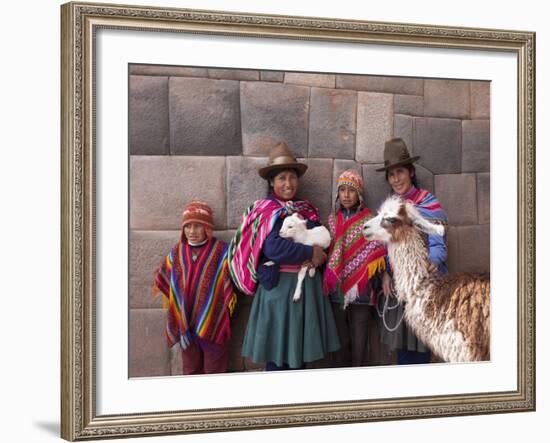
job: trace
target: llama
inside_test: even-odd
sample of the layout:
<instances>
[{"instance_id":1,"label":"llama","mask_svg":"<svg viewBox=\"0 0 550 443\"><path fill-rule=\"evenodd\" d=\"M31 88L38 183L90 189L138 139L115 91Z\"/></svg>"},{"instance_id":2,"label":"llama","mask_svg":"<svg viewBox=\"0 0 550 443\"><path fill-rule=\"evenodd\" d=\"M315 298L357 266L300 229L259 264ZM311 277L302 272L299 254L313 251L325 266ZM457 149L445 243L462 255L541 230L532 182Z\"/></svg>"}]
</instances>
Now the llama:
<instances>
[{"instance_id":1,"label":"llama","mask_svg":"<svg viewBox=\"0 0 550 443\"><path fill-rule=\"evenodd\" d=\"M330 244L331 240L329 231L325 227L321 226L315 227L311 229L307 229L307 221L303 219L296 213L284 219L283 224L278 234L284 239L291 239L295 242L311 246L320 246L326 249ZM296 302L300 299L302 283L308 267L303 265L298 273L297 285L293 297L293 301ZM315 275L315 268L309 268L309 274L311 278Z\"/></svg>"},{"instance_id":2,"label":"llama","mask_svg":"<svg viewBox=\"0 0 550 443\"><path fill-rule=\"evenodd\" d=\"M404 313L406 322L414 332L434 353L447 362L487 361L490 357L490 284L487 276L465 273L442 276L428 270L429 262L424 233L431 234L444 235L445 227L426 220L412 204L394 196L389 198L383 203L377 216L366 223L363 228L363 233L367 239L383 241L387 243L390 262L393 268L397 299L401 302L405 302Z\"/></svg>"}]
</instances>

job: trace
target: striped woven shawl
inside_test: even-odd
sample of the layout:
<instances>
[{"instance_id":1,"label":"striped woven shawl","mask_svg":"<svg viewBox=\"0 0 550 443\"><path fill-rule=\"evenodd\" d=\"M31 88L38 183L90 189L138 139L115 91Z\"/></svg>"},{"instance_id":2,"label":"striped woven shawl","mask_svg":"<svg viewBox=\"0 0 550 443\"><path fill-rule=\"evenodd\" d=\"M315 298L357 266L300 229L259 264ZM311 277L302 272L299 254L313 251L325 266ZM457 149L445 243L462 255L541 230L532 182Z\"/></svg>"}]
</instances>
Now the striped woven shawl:
<instances>
[{"instance_id":1,"label":"striped woven shawl","mask_svg":"<svg viewBox=\"0 0 550 443\"><path fill-rule=\"evenodd\" d=\"M319 221L318 209L306 201L291 201L283 202L271 195L266 198L255 202L245 211L241 225L236 232L229 246L228 256L229 270L233 281L240 291L248 295L254 295L257 285L257 272L260 256L265 240L271 231L277 219L296 212L306 219L317 222Z\"/></svg>"},{"instance_id":2,"label":"striped woven shawl","mask_svg":"<svg viewBox=\"0 0 550 443\"><path fill-rule=\"evenodd\" d=\"M190 342L194 337L221 345L230 338L230 316L236 302L236 296L233 291L229 276L227 262L227 244L212 237L201 249L194 262L192 258L191 246L185 241L181 241L173 247L156 273L155 280L155 286L168 300L166 335L170 346L179 342L182 348L186 349Z\"/></svg>"},{"instance_id":3,"label":"striped woven shawl","mask_svg":"<svg viewBox=\"0 0 550 443\"><path fill-rule=\"evenodd\" d=\"M416 188L414 185L409 191L400 197L413 203L422 216L435 222L446 224L448 220L446 212L443 210L439 201L435 196L427 190Z\"/></svg>"},{"instance_id":4,"label":"striped woven shawl","mask_svg":"<svg viewBox=\"0 0 550 443\"><path fill-rule=\"evenodd\" d=\"M328 221L329 229L333 240L330 248L328 264L324 274L324 289L326 293L334 291L340 282L342 292L346 297L349 293L357 284L357 290L353 293L357 295L366 289L369 279L379 272L385 271L385 261L386 249L381 242L366 240L362 233L362 227L371 217L370 209L366 208L360 210L346 221L340 210L337 215L331 214Z\"/></svg>"}]
</instances>

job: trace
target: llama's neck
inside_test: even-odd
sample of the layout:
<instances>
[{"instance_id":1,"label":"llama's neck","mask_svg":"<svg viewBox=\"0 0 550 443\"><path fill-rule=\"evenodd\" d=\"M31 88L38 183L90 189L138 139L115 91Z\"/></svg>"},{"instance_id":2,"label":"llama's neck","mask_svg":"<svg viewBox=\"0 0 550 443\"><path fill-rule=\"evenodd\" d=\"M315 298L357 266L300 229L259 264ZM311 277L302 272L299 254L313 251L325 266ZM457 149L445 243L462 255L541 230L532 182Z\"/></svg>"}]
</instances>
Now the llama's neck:
<instances>
[{"instance_id":1,"label":"llama's neck","mask_svg":"<svg viewBox=\"0 0 550 443\"><path fill-rule=\"evenodd\" d=\"M427 249L422 238L422 234L412 229L408 238L398 243L390 243L388 246L388 252L393 271L396 290L399 300L410 303L414 302L418 297L422 297L426 280L429 276L428 265L429 265Z\"/></svg>"}]
</instances>

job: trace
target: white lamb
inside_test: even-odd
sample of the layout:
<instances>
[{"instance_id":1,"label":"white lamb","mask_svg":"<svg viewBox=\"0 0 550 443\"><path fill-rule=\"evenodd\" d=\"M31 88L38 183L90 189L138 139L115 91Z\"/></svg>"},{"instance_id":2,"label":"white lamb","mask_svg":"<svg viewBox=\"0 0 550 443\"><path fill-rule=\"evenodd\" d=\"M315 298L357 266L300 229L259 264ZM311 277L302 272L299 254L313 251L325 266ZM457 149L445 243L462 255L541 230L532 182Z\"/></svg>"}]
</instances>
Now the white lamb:
<instances>
[{"instance_id":1,"label":"white lamb","mask_svg":"<svg viewBox=\"0 0 550 443\"><path fill-rule=\"evenodd\" d=\"M296 213L285 218L279 234L282 238L291 239L295 242L311 246L319 246L326 249L330 244L331 240L330 233L325 227L321 226L315 227L311 229L307 229L307 222ZM298 274L297 285L293 297L294 302L298 301L301 296L301 289L303 280L308 267L303 265ZM315 268L308 269L310 277L315 276Z\"/></svg>"}]
</instances>

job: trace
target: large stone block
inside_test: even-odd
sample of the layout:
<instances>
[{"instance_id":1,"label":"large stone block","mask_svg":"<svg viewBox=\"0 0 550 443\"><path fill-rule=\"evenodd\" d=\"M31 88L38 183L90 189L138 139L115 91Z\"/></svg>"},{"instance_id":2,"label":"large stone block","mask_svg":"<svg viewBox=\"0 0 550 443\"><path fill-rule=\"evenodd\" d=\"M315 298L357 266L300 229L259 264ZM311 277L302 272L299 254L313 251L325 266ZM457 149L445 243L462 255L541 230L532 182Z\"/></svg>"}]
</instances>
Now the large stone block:
<instances>
[{"instance_id":1,"label":"large stone block","mask_svg":"<svg viewBox=\"0 0 550 443\"><path fill-rule=\"evenodd\" d=\"M490 119L490 81L472 81L470 84L471 106L471 119Z\"/></svg>"},{"instance_id":2,"label":"large stone block","mask_svg":"<svg viewBox=\"0 0 550 443\"><path fill-rule=\"evenodd\" d=\"M221 79L232 80L247 81L260 80L260 71L255 70L233 69L208 69L208 77L215 79Z\"/></svg>"},{"instance_id":3,"label":"large stone block","mask_svg":"<svg viewBox=\"0 0 550 443\"><path fill-rule=\"evenodd\" d=\"M332 177L332 199L331 201L332 205L332 209L334 209L334 203L337 197L337 187L336 182L341 173L347 170L354 170L362 176L362 168L361 164L352 160L340 159L334 159Z\"/></svg>"},{"instance_id":4,"label":"large stone block","mask_svg":"<svg viewBox=\"0 0 550 443\"><path fill-rule=\"evenodd\" d=\"M173 66L163 65L144 65L130 64L129 71L131 76L132 75L161 76L170 77L174 76L193 77L208 77L208 68L194 67Z\"/></svg>"},{"instance_id":5,"label":"large stone block","mask_svg":"<svg viewBox=\"0 0 550 443\"><path fill-rule=\"evenodd\" d=\"M298 85L305 86L310 86L322 88L335 88L335 75L331 74L298 73L286 72L284 78L285 83Z\"/></svg>"},{"instance_id":6,"label":"large stone block","mask_svg":"<svg viewBox=\"0 0 550 443\"><path fill-rule=\"evenodd\" d=\"M363 75L336 75L336 87L361 91L380 92L384 92L398 94L419 95L423 95L423 86L424 80L418 78L396 77L387 77Z\"/></svg>"},{"instance_id":7,"label":"large stone block","mask_svg":"<svg viewBox=\"0 0 550 443\"><path fill-rule=\"evenodd\" d=\"M283 82L284 80L285 73L281 71L260 71L260 77L261 81L276 82Z\"/></svg>"},{"instance_id":8,"label":"large stone block","mask_svg":"<svg viewBox=\"0 0 550 443\"><path fill-rule=\"evenodd\" d=\"M184 205L194 198L199 198L207 202L213 210L216 229L225 229L227 221L226 205L225 166L225 157L191 157L169 156L130 156L130 228L138 230L180 230L181 216Z\"/></svg>"},{"instance_id":9,"label":"large stone block","mask_svg":"<svg viewBox=\"0 0 550 443\"><path fill-rule=\"evenodd\" d=\"M435 194L435 189L434 176L429 170L425 168L420 164L416 163L415 168L418 186L421 188L426 189Z\"/></svg>"},{"instance_id":10,"label":"large stone block","mask_svg":"<svg viewBox=\"0 0 550 443\"><path fill-rule=\"evenodd\" d=\"M372 93L358 92L358 99L356 160L366 163L378 163L383 162L383 155L384 145L386 141L392 138L393 130L393 95L389 94Z\"/></svg>"},{"instance_id":11,"label":"large stone block","mask_svg":"<svg viewBox=\"0 0 550 443\"><path fill-rule=\"evenodd\" d=\"M462 132L460 120L448 119L426 118L415 118L413 136L414 154L421 156L419 163L435 174L447 174L460 173L462 162L461 135Z\"/></svg>"},{"instance_id":12,"label":"large stone block","mask_svg":"<svg viewBox=\"0 0 550 443\"><path fill-rule=\"evenodd\" d=\"M394 121L393 136L396 137L402 138L406 144L411 155L415 154L414 153L414 139L413 134L414 122L414 118L410 116L398 114L394 114Z\"/></svg>"},{"instance_id":13,"label":"large stone block","mask_svg":"<svg viewBox=\"0 0 550 443\"><path fill-rule=\"evenodd\" d=\"M490 225L484 225L464 226L458 227L459 270L462 272L490 272Z\"/></svg>"},{"instance_id":14,"label":"large stone block","mask_svg":"<svg viewBox=\"0 0 550 443\"><path fill-rule=\"evenodd\" d=\"M129 144L130 154L164 155L169 153L169 117L168 94L168 77L139 76L131 75L129 81Z\"/></svg>"},{"instance_id":15,"label":"large stone block","mask_svg":"<svg viewBox=\"0 0 550 443\"><path fill-rule=\"evenodd\" d=\"M242 153L239 82L230 80L215 80L198 78L172 77L169 82L170 92L170 145L172 154L195 155L233 155Z\"/></svg>"},{"instance_id":16,"label":"large stone block","mask_svg":"<svg viewBox=\"0 0 550 443\"><path fill-rule=\"evenodd\" d=\"M353 159L355 155L357 93L352 91L318 88L311 88L311 104L309 128L309 157L316 157L341 158Z\"/></svg>"},{"instance_id":17,"label":"large stone block","mask_svg":"<svg viewBox=\"0 0 550 443\"><path fill-rule=\"evenodd\" d=\"M300 179L298 197L308 200L320 210L321 221L326 221L332 207L332 203L331 199L332 195L332 185L329 180L332 175L333 167L333 159L317 159L310 158L298 160L308 165L308 170Z\"/></svg>"},{"instance_id":18,"label":"large stone block","mask_svg":"<svg viewBox=\"0 0 550 443\"><path fill-rule=\"evenodd\" d=\"M231 241L234 236L235 232L235 230L226 230L222 231L214 231L213 234L216 238L225 242L228 243Z\"/></svg>"},{"instance_id":19,"label":"large stone block","mask_svg":"<svg viewBox=\"0 0 550 443\"><path fill-rule=\"evenodd\" d=\"M446 262L448 269L450 273L459 272L460 270L459 243L459 234L458 227L450 226L447 230L446 234L447 248L447 258Z\"/></svg>"},{"instance_id":20,"label":"large stone block","mask_svg":"<svg viewBox=\"0 0 550 443\"><path fill-rule=\"evenodd\" d=\"M477 212L476 179L475 174L453 174L451 175L435 175L435 194L438 198L444 210L447 212L450 224L455 225L468 225L477 224Z\"/></svg>"},{"instance_id":21,"label":"large stone block","mask_svg":"<svg viewBox=\"0 0 550 443\"><path fill-rule=\"evenodd\" d=\"M478 213L478 223L482 224L486 224L490 223L490 173L477 173L477 191Z\"/></svg>"},{"instance_id":22,"label":"large stone block","mask_svg":"<svg viewBox=\"0 0 550 443\"><path fill-rule=\"evenodd\" d=\"M365 189L366 204L375 214L381 204L390 194L391 189L385 178L385 171L376 171L376 169L382 167L384 164L367 164L362 166Z\"/></svg>"},{"instance_id":23,"label":"large stone block","mask_svg":"<svg viewBox=\"0 0 550 443\"><path fill-rule=\"evenodd\" d=\"M490 127L489 120L467 120L462 122L462 172L490 172Z\"/></svg>"},{"instance_id":24,"label":"large stone block","mask_svg":"<svg viewBox=\"0 0 550 443\"><path fill-rule=\"evenodd\" d=\"M268 187L267 181L261 178L258 173L259 169L268 163L267 159L262 157L227 157L227 182L228 186L227 191L227 227L236 228L241 224L242 216L246 208L256 200L265 197L267 193Z\"/></svg>"},{"instance_id":25,"label":"large stone block","mask_svg":"<svg viewBox=\"0 0 550 443\"><path fill-rule=\"evenodd\" d=\"M468 118L470 115L470 85L468 81L454 80L445 80L436 79L432 80L425 80L424 87L424 116L456 118Z\"/></svg>"},{"instance_id":26,"label":"large stone block","mask_svg":"<svg viewBox=\"0 0 550 443\"><path fill-rule=\"evenodd\" d=\"M165 337L166 315L164 309L130 309L129 320L129 377L165 376L170 375L170 353Z\"/></svg>"},{"instance_id":27,"label":"large stone block","mask_svg":"<svg viewBox=\"0 0 550 443\"><path fill-rule=\"evenodd\" d=\"M310 88L306 87L285 84L256 82L241 82L241 105L243 150L246 155L256 155L267 156L270 148L280 141L285 141L296 157L306 156L308 147L309 96Z\"/></svg>"},{"instance_id":28,"label":"large stone block","mask_svg":"<svg viewBox=\"0 0 550 443\"><path fill-rule=\"evenodd\" d=\"M180 231L130 231L129 258L129 302L130 308L162 308L162 296L153 297L151 293L154 281L154 273L170 250L179 240L181 233Z\"/></svg>"},{"instance_id":29,"label":"large stone block","mask_svg":"<svg viewBox=\"0 0 550 443\"><path fill-rule=\"evenodd\" d=\"M396 94L394 97L394 112L396 113L409 115L422 116L424 115L424 100L423 96L409 95L404 95Z\"/></svg>"}]
</instances>

